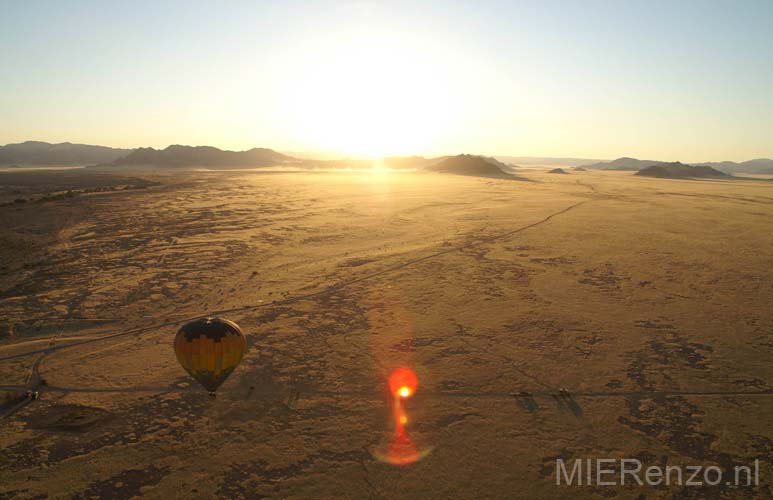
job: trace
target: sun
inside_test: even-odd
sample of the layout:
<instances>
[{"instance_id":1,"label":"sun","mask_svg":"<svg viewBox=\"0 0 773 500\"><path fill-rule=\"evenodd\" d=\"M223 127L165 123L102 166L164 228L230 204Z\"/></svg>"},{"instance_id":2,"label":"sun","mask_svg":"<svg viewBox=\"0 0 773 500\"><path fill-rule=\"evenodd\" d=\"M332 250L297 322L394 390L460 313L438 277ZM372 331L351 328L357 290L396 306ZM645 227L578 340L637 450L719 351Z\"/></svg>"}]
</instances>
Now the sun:
<instances>
[{"instance_id":1,"label":"sun","mask_svg":"<svg viewBox=\"0 0 773 500\"><path fill-rule=\"evenodd\" d=\"M414 44L393 35L373 35L359 33L340 36L317 45L296 47L285 56L289 74L275 95L283 111L283 125L294 136L303 138L313 143L310 147L336 151L355 157L376 158L391 155L415 154L430 149L446 134L456 112L463 106L455 90L461 79L445 70L450 64L446 54L425 43Z\"/></svg>"}]
</instances>

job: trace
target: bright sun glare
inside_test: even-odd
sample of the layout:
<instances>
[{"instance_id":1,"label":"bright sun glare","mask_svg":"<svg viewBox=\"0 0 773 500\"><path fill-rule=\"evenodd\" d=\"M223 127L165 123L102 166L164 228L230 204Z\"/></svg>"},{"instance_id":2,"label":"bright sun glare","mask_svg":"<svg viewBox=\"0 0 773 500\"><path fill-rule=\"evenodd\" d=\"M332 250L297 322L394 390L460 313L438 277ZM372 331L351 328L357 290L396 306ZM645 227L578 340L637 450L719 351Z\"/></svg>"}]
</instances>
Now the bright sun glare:
<instances>
[{"instance_id":1,"label":"bright sun glare","mask_svg":"<svg viewBox=\"0 0 773 500\"><path fill-rule=\"evenodd\" d=\"M421 43L388 35L369 34L365 36L349 33L312 45L303 45L292 48L281 57L287 78L284 86L276 92L286 112L284 125L293 135L310 138L314 146L335 150L343 154L374 158L388 155L409 154L425 150L447 132L447 124L452 122L451 113L457 114L464 104L453 96L461 95L460 86L465 84L464 75L454 73L454 65L447 52L427 41Z\"/></svg>"}]
</instances>

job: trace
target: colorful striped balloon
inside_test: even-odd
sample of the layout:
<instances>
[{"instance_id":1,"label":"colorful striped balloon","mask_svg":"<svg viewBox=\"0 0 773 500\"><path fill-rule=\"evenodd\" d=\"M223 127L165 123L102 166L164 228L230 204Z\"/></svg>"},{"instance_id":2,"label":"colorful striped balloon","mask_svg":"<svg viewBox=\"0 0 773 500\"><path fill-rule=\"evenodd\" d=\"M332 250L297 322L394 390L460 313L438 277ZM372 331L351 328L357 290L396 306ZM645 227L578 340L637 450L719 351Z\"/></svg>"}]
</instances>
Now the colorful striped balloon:
<instances>
[{"instance_id":1,"label":"colorful striped balloon","mask_svg":"<svg viewBox=\"0 0 773 500\"><path fill-rule=\"evenodd\" d=\"M186 371L213 395L216 390L220 386L239 364L246 349L246 339L238 325L231 321L219 318L207 318L193 321L185 325L178 331L174 343L175 353L179 362Z\"/></svg>"}]
</instances>

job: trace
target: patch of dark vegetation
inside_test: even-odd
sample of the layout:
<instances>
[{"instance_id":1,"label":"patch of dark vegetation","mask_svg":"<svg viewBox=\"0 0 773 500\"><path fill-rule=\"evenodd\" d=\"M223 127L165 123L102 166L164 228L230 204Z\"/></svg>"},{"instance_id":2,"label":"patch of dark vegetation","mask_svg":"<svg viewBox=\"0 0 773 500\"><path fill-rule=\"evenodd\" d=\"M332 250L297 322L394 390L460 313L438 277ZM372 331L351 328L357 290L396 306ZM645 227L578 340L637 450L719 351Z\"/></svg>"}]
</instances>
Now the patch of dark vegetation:
<instances>
[{"instance_id":1,"label":"patch of dark vegetation","mask_svg":"<svg viewBox=\"0 0 773 500\"><path fill-rule=\"evenodd\" d=\"M711 459L714 454L711 445L717 440L717 436L697 430L704 412L681 396L659 396L657 397L632 397L626 401L630 415L618 417L618 421L622 424L641 433L656 439L682 455L702 460Z\"/></svg>"},{"instance_id":2,"label":"patch of dark vegetation","mask_svg":"<svg viewBox=\"0 0 773 500\"><path fill-rule=\"evenodd\" d=\"M49 417L47 413L42 413L39 417L33 414L23 419L28 422L70 426L74 425L77 429L68 428L53 440L41 440L41 433L20 441L4 449L0 457L0 468L7 470L21 470L37 467L45 460L49 465L78 456L82 456L104 447L135 444L149 436L157 433L177 442L183 442L195 429L196 424L211 401L204 391L181 392L178 398L170 399L156 397L120 412L109 412L95 408L96 412L91 413L93 426L84 425L86 420L77 417L84 412L83 407L76 405L63 405L77 409L74 417L67 417L67 411L55 410L53 417L65 413L64 420ZM47 433L57 430L49 427L32 427ZM106 419L96 422L103 411ZM188 382L187 377L179 380Z\"/></svg>"},{"instance_id":3,"label":"patch of dark vegetation","mask_svg":"<svg viewBox=\"0 0 773 500\"><path fill-rule=\"evenodd\" d=\"M700 370L708 369L707 360L705 354L713 351L712 347L705 344L690 342L668 327L659 324L655 330L667 329L667 332L649 341L646 349L635 353L629 353L630 362L627 371L628 378L633 382L637 389L648 391L677 388L677 384L673 380L669 372L673 370L686 368ZM658 379L659 383L654 382L653 378Z\"/></svg>"},{"instance_id":4,"label":"patch of dark vegetation","mask_svg":"<svg viewBox=\"0 0 773 500\"><path fill-rule=\"evenodd\" d=\"M630 416L621 416L617 419L621 424L658 441L681 456L690 458L693 465L718 465L723 471L733 471L737 467L747 466L755 459L745 456L739 456L719 451L716 446L719 438L712 433L701 431L703 411L682 396L664 397L632 397L626 401ZM727 498L727 493L736 487L723 482L708 489L682 489L678 498L714 499ZM766 485L754 488L749 488L746 492L749 498L765 498L761 494ZM754 449L767 459L770 455L763 455L767 451L764 446Z\"/></svg>"},{"instance_id":5,"label":"patch of dark vegetation","mask_svg":"<svg viewBox=\"0 0 773 500\"><path fill-rule=\"evenodd\" d=\"M62 193L57 193L41 197L30 201L43 202L54 201L60 199L73 197L85 194L135 190L147 189L149 187L160 185L160 182L147 181L141 180L142 182L135 184L130 184L119 186L105 186L101 187L75 190L68 190Z\"/></svg>"},{"instance_id":6,"label":"patch of dark vegetation","mask_svg":"<svg viewBox=\"0 0 773 500\"><path fill-rule=\"evenodd\" d=\"M347 462L361 464L364 468L365 464L374 460L371 454L365 449L360 450L338 451L324 450L282 467L271 467L269 463L260 459L244 463L232 465L226 473L222 482L216 494L218 498L241 498L256 499L272 497L272 485L291 479L298 476L311 467L320 466L332 470L339 468L341 463Z\"/></svg>"},{"instance_id":7,"label":"patch of dark vegetation","mask_svg":"<svg viewBox=\"0 0 773 500\"><path fill-rule=\"evenodd\" d=\"M754 457L762 460L767 460L771 457L773 457L773 439L769 438L765 436L757 435L751 435L752 441L751 447L757 452L758 456Z\"/></svg>"},{"instance_id":8,"label":"patch of dark vegetation","mask_svg":"<svg viewBox=\"0 0 773 500\"><path fill-rule=\"evenodd\" d=\"M99 408L70 404L65 405L54 406L41 413L33 413L27 417L26 422L31 428L50 431L83 432L90 430L108 421L113 416L109 411Z\"/></svg>"},{"instance_id":9,"label":"patch of dark vegetation","mask_svg":"<svg viewBox=\"0 0 773 500\"><path fill-rule=\"evenodd\" d=\"M601 269L585 269L583 272L583 278L579 279L579 283L594 286L604 291L618 291L622 288L621 284L630 278L622 276L617 272L612 264L606 264L605 268Z\"/></svg>"},{"instance_id":10,"label":"patch of dark vegetation","mask_svg":"<svg viewBox=\"0 0 773 500\"><path fill-rule=\"evenodd\" d=\"M576 263L576 259L571 257L567 257L559 256L560 257L540 258L531 258L530 261L536 263L555 267L555 266L571 264Z\"/></svg>"},{"instance_id":11,"label":"patch of dark vegetation","mask_svg":"<svg viewBox=\"0 0 773 500\"><path fill-rule=\"evenodd\" d=\"M92 174L81 174L77 172L22 172L16 173L0 172L0 185L17 186L24 189L6 189L5 193L18 194L29 194L33 195L26 198L19 197L9 202L0 203L0 207L15 206L29 202L42 203L72 198L82 195L123 191L141 190L160 185L162 183L136 177L119 177L110 175Z\"/></svg>"},{"instance_id":12,"label":"patch of dark vegetation","mask_svg":"<svg viewBox=\"0 0 773 500\"><path fill-rule=\"evenodd\" d=\"M390 349L394 351L405 353L415 352L417 348L427 347L435 345L441 345L445 342L440 338L407 338L396 344L392 345Z\"/></svg>"},{"instance_id":13,"label":"patch of dark vegetation","mask_svg":"<svg viewBox=\"0 0 773 500\"><path fill-rule=\"evenodd\" d=\"M693 369L704 370L708 369L705 356L701 353L708 353L713 351L712 347L705 344L690 342L684 339L675 333L671 333L669 336L663 339L653 339L650 343L651 348L659 357L660 363L667 366L675 363L679 363Z\"/></svg>"},{"instance_id":14,"label":"patch of dark vegetation","mask_svg":"<svg viewBox=\"0 0 773 500\"><path fill-rule=\"evenodd\" d=\"M753 387L759 389L769 389L769 385L764 381L758 378L754 378L750 379L739 379L733 380L733 384L741 386L746 388Z\"/></svg>"},{"instance_id":15,"label":"patch of dark vegetation","mask_svg":"<svg viewBox=\"0 0 773 500\"><path fill-rule=\"evenodd\" d=\"M81 493L75 494L72 498L75 500L82 500L96 498L109 498L113 500L127 500L135 497L141 494L141 488L156 485L169 473L169 467L158 467L152 464L143 469L131 469L125 470L105 480L97 481L90 484L88 488Z\"/></svg>"},{"instance_id":16,"label":"patch of dark vegetation","mask_svg":"<svg viewBox=\"0 0 773 500\"><path fill-rule=\"evenodd\" d=\"M658 441L678 455L692 459L693 463L717 465L724 470L731 471L736 466L748 465L753 459L720 451L717 445L719 437L703 429L703 410L683 396L649 396L639 395L626 399L629 415L617 418L619 423ZM657 335L648 342L645 349L632 354L628 369L628 377L638 390L650 391L679 388L670 374L675 370L708 370L709 365L706 355L714 350L711 346L686 340L675 331L672 325L658 322L642 321L636 326L657 330ZM692 490L681 490L679 498L725 498L729 487L723 484L709 490L700 490L700 494L693 495ZM763 446L759 451L766 452Z\"/></svg>"},{"instance_id":17,"label":"patch of dark vegetation","mask_svg":"<svg viewBox=\"0 0 773 500\"><path fill-rule=\"evenodd\" d=\"M24 498L30 500L41 500L49 498L48 495L43 494L32 496L26 494L30 491L25 489L26 490L13 490L4 492L0 492L0 500L11 500L19 498Z\"/></svg>"}]
</instances>

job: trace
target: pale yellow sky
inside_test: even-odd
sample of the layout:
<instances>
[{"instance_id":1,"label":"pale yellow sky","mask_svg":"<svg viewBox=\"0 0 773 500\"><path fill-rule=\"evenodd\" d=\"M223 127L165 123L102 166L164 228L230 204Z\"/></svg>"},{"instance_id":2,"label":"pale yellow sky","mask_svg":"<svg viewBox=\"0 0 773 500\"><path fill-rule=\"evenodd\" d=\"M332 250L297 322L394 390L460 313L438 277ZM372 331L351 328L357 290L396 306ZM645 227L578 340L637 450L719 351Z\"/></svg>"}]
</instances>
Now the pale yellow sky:
<instances>
[{"instance_id":1,"label":"pale yellow sky","mask_svg":"<svg viewBox=\"0 0 773 500\"><path fill-rule=\"evenodd\" d=\"M343 155L372 156L399 154L441 155L465 152L494 155L612 158L620 156L683 161L743 160L773 156L773 47L771 3L750 1L740 4L693 2L666 3L593 1L547 5L542 2L313 2L269 3L153 3L111 4L92 2L14 4L5 8L0 24L0 113L0 144L27 140L66 141L126 147L201 144L239 150L259 146L288 151L337 151Z\"/></svg>"}]
</instances>

